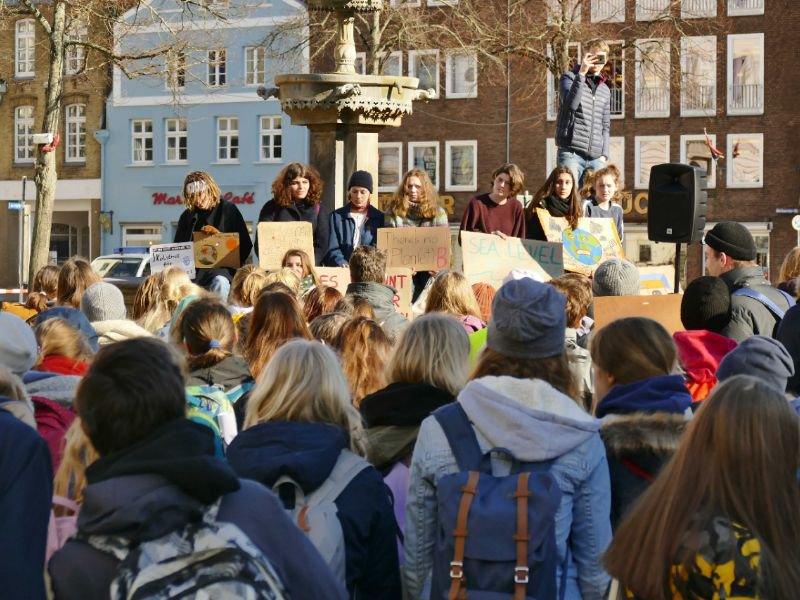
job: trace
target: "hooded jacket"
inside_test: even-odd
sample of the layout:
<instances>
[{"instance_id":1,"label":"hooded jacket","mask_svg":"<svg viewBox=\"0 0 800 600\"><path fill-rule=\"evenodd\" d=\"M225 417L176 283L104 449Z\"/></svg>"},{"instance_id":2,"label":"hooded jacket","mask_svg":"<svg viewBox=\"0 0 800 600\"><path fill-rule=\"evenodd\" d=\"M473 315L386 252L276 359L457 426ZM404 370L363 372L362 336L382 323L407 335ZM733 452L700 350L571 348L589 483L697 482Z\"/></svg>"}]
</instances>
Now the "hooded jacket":
<instances>
[{"instance_id":1,"label":"hooded jacket","mask_svg":"<svg viewBox=\"0 0 800 600\"><path fill-rule=\"evenodd\" d=\"M128 319L115 319L109 320L93 322L92 325L97 333L98 339L98 345L103 346L115 342L138 337L151 337L154 335L142 327L135 322Z\"/></svg>"},{"instance_id":2,"label":"hooded jacket","mask_svg":"<svg viewBox=\"0 0 800 600\"><path fill-rule=\"evenodd\" d=\"M321 202L311 204L307 202L298 202L286 207L279 206L273 198L262 207L258 217L258 223L265 222L292 222L305 221L311 223L313 239L315 265L321 265L329 247L329 237L330 233L329 226L329 211ZM259 248L257 236L255 242L255 250L258 255Z\"/></svg>"},{"instance_id":3,"label":"hooded jacket","mask_svg":"<svg viewBox=\"0 0 800 600\"><path fill-rule=\"evenodd\" d=\"M609 516L611 499L608 469L603 445L598 433L599 422L585 412L571 399L542 380L487 376L469 382L457 398L472 423L482 451L499 446L510 450L518 460L525 462L552 461L551 471L563 494L555 519L557 544L560 564L568 559L565 599L601 600L604 596L610 579L599 562L611 539ZM411 598L425 597L429 588L437 518L436 499L436 484L439 477L459 471L444 433L434 417L429 417L422 424L412 458L406 520L405 556L407 589ZM495 473L508 472L508 459L495 455L492 460ZM556 580L561 581L560 571Z\"/></svg>"},{"instance_id":4,"label":"hooded jacket","mask_svg":"<svg viewBox=\"0 0 800 600\"><path fill-rule=\"evenodd\" d=\"M408 327L409 323L407 319L396 310L393 301L397 290L384 284L375 282L355 282L349 284L346 290L346 295L362 297L372 306L376 320L384 329L389 337L395 339Z\"/></svg>"},{"instance_id":5,"label":"hooded jacket","mask_svg":"<svg viewBox=\"0 0 800 600\"><path fill-rule=\"evenodd\" d=\"M184 419L178 419L164 425L144 440L124 450L102 457L87 469L87 486L84 491L84 501L77 522L80 535L121 535L134 541L153 539L183 526L186 522L200 518L207 505L222 497L217 520L232 523L240 527L271 562L292 598L345 598L344 591L331 575L319 554L288 518L274 495L255 482L239 480L229 466L214 457L213 434L209 428ZM108 590L116 571L116 559L97 550L82 541L72 539L52 557L49 566L55 599L108 599Z\"/></svg>"},{"instance_id":6,"label":"hooded jacket","mask_svg":"<svg viewBox=\"0 0 800 600\"><path fill-rule=\"evenodd\" d=\"M346 266L354 250L353 244L356 224L350 213L351 204L348 205L338 209L330 214L329 231L329 243L327 253L323 262L328 266ZM367 208L367 215L359 245L368 246L377 244L377 229L384 227L385 214L370 204Z\"/></svg>"},{"instance_id":7,"label":"hooded jacket","mask_svg":"<svg viewBox=\"0 0 800 600\"><path fill-rule=\"evenodd\" d=\"M736 346L736 342L715 332L704 330L690 330L673 333L673 338L678 351L678 360L685 374L686 386L695 402L703 401L717 383L716 371L722 358Z\"/></svg>"},{"instance_id":8,"label":"hooded jacket","mask_svg":"<svg viewBox=\"0 0 800 600\"><path fill-rule=\"evenodd\" d=\"M63 375L35 370L26 372L22 378L27 394L32 397L35 396L43 397L67 408L71 408L75 395L76 389L82 378L81 376L75 375Z\"/></svg>"},{"instance_id":9,"label":"hooded jacket","mask_svg":"<svg viewBox=\"0 0 800 600\"><path fill-rule=\"evenodd\" d=\"M731 300L731 320L721 333L739 343L753 335L761 335L773 337L779 320L764 304L750 297L732 295ZM731 293L740 288L751 288L762 293L784 310L789 308L785 297L768 283L764 277L763 270L758 266L745 266L733 269L720 275L721 279L725 282Z\"/></svg>"},{"instance_id":10,"label":"hooded jacket","mask_svg":"<svg viewBox=\"0 0 800 600\"><path fill-rule=\"evenodd\" d=\"M380 474L373 468L366 468L355 477L335 501L343 533L345 546L347 587L351 598L401 598L397 551L395 545L395 524L389 499ZM314 491L328 478L343 448L349 447L349 438L341 428L328 424L273 421L254 426L240 433L229 447L227 457L230 464L239 476L257 481L270 488L282 475L289 475L307 495ZM291 506L292 499L287 497L286 502Z\"/></svg>"},{"instance_id":11,"label":"hooded jacket","mask_svg":"<svg viewBox=\"0 0 800 600\"><path fill-rule=\"evenodd\" d=\"M585 80L592 75L579 75L580 65L576 65L572 70L562 75L560 79L559 91L561 103L556 125L556 144L558 148L580 153L587 159L594 159L604 156L609 157L610 114L611 93L604 74L600 76L596 86L590 86Z\"/></svg>"}]
</instances>

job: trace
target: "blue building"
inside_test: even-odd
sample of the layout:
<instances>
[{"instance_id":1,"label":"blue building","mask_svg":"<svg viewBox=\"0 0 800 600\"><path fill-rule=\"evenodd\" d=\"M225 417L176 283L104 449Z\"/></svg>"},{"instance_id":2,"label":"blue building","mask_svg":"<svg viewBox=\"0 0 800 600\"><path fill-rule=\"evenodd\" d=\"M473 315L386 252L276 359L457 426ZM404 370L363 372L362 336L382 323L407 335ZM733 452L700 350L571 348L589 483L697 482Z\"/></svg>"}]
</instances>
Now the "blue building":
<instances>
[{"instance_id":1,"label":"blue building","mask_svg":"<svg viewBox=\"0 0 800 600\"><path fill-rule=\"evenodd\" d=\"M223 197L237 204L248 224L254 226L261 206L271 197L271 183L285 163L308 160L308 130L292 125L276 99L263 100L257 93L258 86L271 87L274 75L283 72L304 72L308 58L299 50L292 59L271 60L267 47L270 32L305 15L303 5L293 0L215 0L209 7L213 14L195 11L191 20L175 0L152 1L155 12L143 8L125 15L130 28L116 33L119 52L147 49L170 49L164 55L132 65L131 70L147 73L131 79L115 66L112 94L106 102L106 128L94 133L102 148L102 252L107 253L117 246L141 246L172 241L183 206L180 194L186 173L197 170L209 172L221 188Z\"/></svg>"}]
</instances>

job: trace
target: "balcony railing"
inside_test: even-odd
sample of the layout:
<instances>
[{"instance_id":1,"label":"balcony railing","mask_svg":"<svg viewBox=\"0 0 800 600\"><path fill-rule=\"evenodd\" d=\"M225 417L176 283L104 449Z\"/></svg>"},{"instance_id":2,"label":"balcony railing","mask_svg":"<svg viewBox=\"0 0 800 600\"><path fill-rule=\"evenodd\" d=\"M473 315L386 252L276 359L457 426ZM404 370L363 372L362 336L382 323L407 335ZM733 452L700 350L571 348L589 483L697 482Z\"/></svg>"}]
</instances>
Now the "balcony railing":
<instances>
[{"instance_id":1,"label":"balcony railing","mask_svg":"<svg viewBox=\"0 0 800 600\"><path fill-rule=\"evenodd\" d=\"M670 106L669 88L665 87L639 87L636 93L636 111L638 115L657 114L668 114Z\"/></svg>"},{"instance_id":2,"label":"balcony railing","mask_svg":"<svg viewBox=\"0 0 800 600\"><path fill-rule=\"evenodd\" d=\"M763 85L759 84L744 84L730 86L729 109L736 110L763 109Z\"/></svg>"},{"instance_id":3,"label":"balcony railing","mask_svg":"<svg viewBox=\"0 0 800 600\"><path fill-rule=\"evenodd\" d=\"M621 22L625 20L625 4L624 0L592 0L591 5L591 18L593 22L600 22L604 21Z\"/></svg>"},{"instance_id":4,"label":"balcony railing","mask_svg":"<svg viewBox=\"0 0 800 600\"><path fill-rule=\"evenodd\" d=\"M651 20L668 15L670 10L670 0L637 0L636 5L636 20Z\"/></svg>"},{"instance_id":5,"label":"balcony railing","mask_svg":"<svg viewBox=\"0 0 800 600\"><path fill-rule=\"evenodd\" d=\"M682 0L681 9L681 13L683 17L693 18L696 17L706 17L715 16L717 12L717 0ZM763 0L753 0L756 1L763 2Z\"/></svg>"},{"instance_id":6,"label":"balcony railing","mask_svg":"<svg viewBox=\"0 0 800 600\"><path fill-rule=\"evenodd\" d=\"M715 109L715 86L711 85L695 85L684 83L681 99L681 106L683 110L698 111L711 111Z\"/></svg>"},{"instance_id":7,"label":"balcony railing","mask_svg":"<svg viewBox=\"0 0 800 600\"><path fill-rule=\"evenodd\" d=\"M624 89L620 88L614 87L610 88L611 94L610 111L612 115L623 115L624 111Z\"/></svg>"},{"instance_id":8,"label":"balcony railing","mask_svg":"<svg viewBox=\"0 0 800 600\"><path fill-rule=\"evenodd\" d=\"M735 13L741 11L745 11L749 12L754 11L763 11L764 7L764 0L728 0L728 9L729 13Z\"/></svg>"}]
</instances>

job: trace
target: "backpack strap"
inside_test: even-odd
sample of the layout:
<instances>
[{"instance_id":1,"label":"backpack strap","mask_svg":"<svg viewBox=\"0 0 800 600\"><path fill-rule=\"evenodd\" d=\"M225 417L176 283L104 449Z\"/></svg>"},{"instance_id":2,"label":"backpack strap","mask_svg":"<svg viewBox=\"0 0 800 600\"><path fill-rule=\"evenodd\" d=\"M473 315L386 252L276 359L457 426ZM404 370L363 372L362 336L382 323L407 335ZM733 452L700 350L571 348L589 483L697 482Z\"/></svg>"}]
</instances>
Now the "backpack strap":
<instances>
[{"instance_id":1,"label":"backpack strap","mask_svg":"<svg viewBox=\"0 0 800 600\"><path fill-rule=\"evenodd\" d=\"M366 460L347 449L343 449L340 453L336 463L333 469L323 484L309 496L308 506L309 508L320 504L325 501L334 501L360 472L371 466Z\"/></svg>"},{"instance_id":2,"label":"backpack strap","mask_svg":"<svg viewBox=\"0 0 800 600\"><path fill-rule=\"evenodd\" d=\"M474 430L466 413L458 402L454 402L438 409L432 413L444 432L460 471L481 470L484 455L477 440Z\"/></svg>"},{"instance_id":3,"label":"backpack strap","mask_svg":"<svg viewBox=\"0 0 800 600\"><path fill-rule=\"evenodd\" d=\"M471 504L478 491L477 486L480 474L476 471L470 471L466 485L462 489L462 494L457 515L456 526L452 533L454 540L454 550L453 559L450 564L450 573L451 583L448 598L450 600L458 600L467 596L461 594L464 581L463 564L465 552L466 540L468 535L467 520Z\"/></svg>"},{"instance_id":4,"label":"backpack strap","mask_svg":"<svg viewBox=\"0 0 800 600\"><path fill-rule=\"evenodd\" d=\"M517 478L517 489L514 496L517 500L517 530L514 540L516 547L516 565L514 571L514 582L515 586L513 600L525 600L527 584L529 580L528 549L530 538L528 527L528 507L531 494L528 485L531 472L521 472Z\"/></svg>"},{"instance_id":5,"label":"backpack strap","mask_svg":"<svg viewBox=\"0 0 800 600\"><path fill-rule=\"evenodd\" d=\"M744 296L755 300L761 303L779 319L783 319L786 311L782 309L774 302L764 294L753 288L743 287L735 290L731 296ZM786 292L776 288L772 288L781 293L786 300L789 308L795 305L794 299Z\"/></svg>"}]
</instances>

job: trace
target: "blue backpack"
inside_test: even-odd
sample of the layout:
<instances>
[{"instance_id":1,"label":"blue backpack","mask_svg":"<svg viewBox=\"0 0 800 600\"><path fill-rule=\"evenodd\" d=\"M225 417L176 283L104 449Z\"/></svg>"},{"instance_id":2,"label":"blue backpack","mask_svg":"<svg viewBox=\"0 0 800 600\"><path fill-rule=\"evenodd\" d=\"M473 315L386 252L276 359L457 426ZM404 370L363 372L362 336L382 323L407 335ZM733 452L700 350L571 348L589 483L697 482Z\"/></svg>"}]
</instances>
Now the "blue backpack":
<instances>
[{"instance_id":1,"label":"blue backpack","mask_svg":"<svg viewBox=\"0 0 800 600\"><path fill-rule=\"evenodd\" d=\"M550 470L551 462L521 463L506 448L494 448L483 454L467 415L457 402L438 409L433 414L444 431L460 471L437 479L438 518L433 563L431 599L457 599L486 600L502 598L548 600L565 596L566 564L558 588L556 575L559 563L555 534L555 516L563 495ZM511 471L506 477L492 474L491 454L504 454L511 460Z\"/></svg>"}]
</instances>

